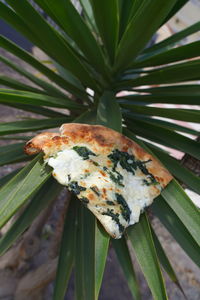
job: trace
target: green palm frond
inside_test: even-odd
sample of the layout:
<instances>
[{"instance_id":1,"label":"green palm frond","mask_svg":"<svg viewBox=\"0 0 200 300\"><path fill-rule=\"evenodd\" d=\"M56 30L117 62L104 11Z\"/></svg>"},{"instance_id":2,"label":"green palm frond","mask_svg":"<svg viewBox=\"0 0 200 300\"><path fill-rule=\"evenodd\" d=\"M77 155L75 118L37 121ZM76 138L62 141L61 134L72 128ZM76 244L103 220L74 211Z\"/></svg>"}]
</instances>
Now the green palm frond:
<instances>
[{"instance_id":1,"label":"green palm frond","mask_svg":"<svg viewBox=\"0 0 200 300\"><path fill-rule=\"evenodd\" d=\"M0 124L0 136L4 139L21 139L14 133L22 133L40 131L44 129L59 127L63 123L74 122L103 125L125 134L159 159L178 181L200 194L199 178L164 151L158 145L169 147L189 154L195 158L200 159L199 143L194 139L184 136L183 133L199 136L199 132L182 124L178 124L176 120L187 122L200 123L200 112L194 108L200 104L200 65L199 54L200 42L198 41L179 46L179 42L200 30L200 21L156 44L149 46L149 42L160 27L168 20L188 1L182 0L111 0L80 0L81 14L70 1L60 0L35 0L34 4L41 8L49 17L51 22L38 12L28 0L7 0L0 3L0 17L28 39L46 54L51 64L46 64L3 36L0 36L0 46L13 55L33 68L33 73L19 66L3 55L0 56L0 61L28 80L26 84L18 80L0 74L0 84L7 88L0 88L0 104L32 112L44 118L20 120ZM60 300L64 298L71 272L75 267L75 292L77 300L97 300L103 277L109 245L112 245L116 252L133 298L140 299L140 290L129 251L133 250L155 300L167 299L165 284L162 274L160 263L173 281L181 288L172 266L157 236L152 227L147 212L142 215L139 223L129 228L121 240L112 240L97 221L95 217L72 196L66 215L61 244L54 294L54 300ZM50 176L52 170L45 165L40 154L23 168L0 179L0 228L22 207L26 208L0 240L0 254L4 253L28 227L44 208L59 195L61 188ZM175 179L174 179L155 201L151 209L194 262L199 266L200 240L200 216L198 210ZM22 142L0 147L0 165L26 161L28 158L23 154L24 136ZM118 96L118 92L132 91L132 94ZM162 107L166 104L176 104L179 108ZM192 105L182 109L183 104Z\"/></svg>"}]
</instances>

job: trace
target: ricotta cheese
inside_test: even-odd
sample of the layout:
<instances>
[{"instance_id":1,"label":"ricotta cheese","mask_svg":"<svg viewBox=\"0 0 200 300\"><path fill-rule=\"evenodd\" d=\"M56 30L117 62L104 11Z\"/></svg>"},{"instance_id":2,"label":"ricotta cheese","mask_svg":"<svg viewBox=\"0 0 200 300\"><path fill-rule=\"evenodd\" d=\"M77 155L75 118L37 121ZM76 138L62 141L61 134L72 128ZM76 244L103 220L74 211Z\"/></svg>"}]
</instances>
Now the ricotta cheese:
<instances>
[{"instance_id":1,"label":"ricotta cheese","mask_svg":"<svg viewBox=\"0 0 200 300\"><path fill-rule=\"evenodd\" d=\"M117 238L121 237L126 227L139 221L140 215L144 208L152 203L154 197L151 193L150 185L155 185L161 190L160 185L148 171L146 167L148 162L135 161L134 157L125 152L115 150L109 155L99 155L95 153L85 144L79 144L58 152L55 156L47 158L46 161L53 169L53 175L59 183L66 186L77 195L78 198L90 209L103 225L107 231L112 237Z\"/></svg>"}]
</instances>

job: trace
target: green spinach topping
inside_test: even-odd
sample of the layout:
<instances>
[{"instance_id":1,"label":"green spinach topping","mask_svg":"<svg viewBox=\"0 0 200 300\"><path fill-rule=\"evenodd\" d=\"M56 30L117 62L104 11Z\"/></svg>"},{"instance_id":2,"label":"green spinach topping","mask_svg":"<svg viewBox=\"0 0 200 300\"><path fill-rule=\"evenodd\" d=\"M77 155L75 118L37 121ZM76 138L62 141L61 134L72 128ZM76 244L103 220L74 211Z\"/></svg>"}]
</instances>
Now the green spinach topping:
<instances>
[{"instance_id":1,"label":"green spinach topping","mask_svg":"<svg viewBox=\"0 0 200 300\"><path fill-rule=\"evenodd\" d=\"M108 200L105 202L109 205L113 205L112 206L116 204L112 201Z\"/></svg>"},{"instance_id":2,"label":"green spinach topping","mask_svg":"<svg viewBox=\"0 0 200 300\"><path fill-rule=\"evenodd\" d=\"M85 187L79 186L77 182L75 181L71 181L73 182L70 182L68 186L70 190L74 192L76 195L80 194L81 191L85 191L87 189Z\"/></svg>"},{"instance_id":3,"label":"green spinach topping","mask_svg":"<svg viewBox=\"0 0 200 300\"><path fill-rule=\"evenodd\" d=\"M122 214L122 215L127 222L129 223L130 221L131 210L130 210L129 206L128 206L126 201L122 195L117 193L115 194L118 205L119 203L120 205L121 210Z\"/></svg>"},{"instance_id":4,"label":"green spinach topping","mask_svg":"<svg viewBox=\"0 0 200 300\"><path fill-rule=\"evenodd\" d=\"M108 168L104 166L103 169L105 171L109 174L110 178L112 181L120 186L124 187L123 183L121 181L123 180L123 176L117 171L113 169L113 172L108 169Z\"/></svg>"},{"instance_id":5,"label":"green spinach topping","mask_svg":"<svg viewBox=\"0 0 200 300\"><path fill-rule=\"evenodd\" d=\"M136 160L134 156L135 155L130 155L130 154L126 152L120 151L117 149L116 149L112 151L112 152L108 157L113 163L113 169L115 172L118 162L121 166L121 167L134 175L137 168L139 168L143 174L147 176L150 180L150 182L149 183L147 180L142 182L146 183L145 184L148 182L148 185L151 184L156 184L157 182L154 176L150 173L146 167L146 163L150 162L151 160L144 161Z\"/></svg>"},{"instance_id":6,"label":"green spinach topping","mask_svg":"<svg viewBox=\"0 0 200 300\"><path fill-rule=\"evenodd\" d=\"M117 149L116 149L112 151L112 152L108 157L113 163L113 169L115 170L117 166L118 162L120 162L119 163L123 169L127 170L129 172L133 172L131 173L135 174L134 171L135 170L137 169L137 165L134 156L129 154L130 153L120 151Z\"/></svg>"},{"instance_id":7,"label":"green spinach topping","mask_svg":"<svg viewBox=\"0 0 200 300\"><path fill-rule=\"evenodd\" d=\"M107 209L107 211L102 213L102 215L106 215L111 217L113 221L115 221L119 228L120 233L123 233L125 229L123 225L120 223L119 218L119 213L114 213L114 210L112 209Z\"/></svg>"},{"instance_id":8,"label":"green spinach topping","mask_svg":"<svg viewBox=\"0 0 200 300\"><path fill-rule=\"evenodd\" d=\"M99 190L97 186L93 186L89 188L98 196L100 196L100 194Z\"/></svg>"},{"instance_id":9,"label":"green spinach topping","mask_svg":"<svg viewBox=\"0 0 200 300\"><path fill-rule=\"evenodd\" d=\"M74 146L73 149L75 151L85 160L89 159L90 154L91 155L96 156L96 154L94 153L86 147L80 146Z\"/></svg>"}]
</instances>

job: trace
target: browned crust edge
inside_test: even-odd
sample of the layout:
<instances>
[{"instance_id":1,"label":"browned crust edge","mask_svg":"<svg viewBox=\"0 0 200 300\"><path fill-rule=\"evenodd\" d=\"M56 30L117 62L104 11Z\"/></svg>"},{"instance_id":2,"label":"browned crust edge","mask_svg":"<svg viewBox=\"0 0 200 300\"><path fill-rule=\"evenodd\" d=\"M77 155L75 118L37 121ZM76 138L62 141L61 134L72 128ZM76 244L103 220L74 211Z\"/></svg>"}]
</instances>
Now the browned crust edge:
<instances>
[{"instance_id":1,"label":"browned crust edge","mask_svg":"<svg viewBox=\"0 0 200 300\"><path fill-rule=\"evenodd\" d=\"M137 159L144 160L152 160L148 165L148 169L160 183L164 187L170 182L173 177L171 175L162 165L158 160L148 153L143 149L136 143L130 139L123 135L113 130L103 126L99 125L93 125L75 123L71 123L67 124L63 124L60 128L60 133L55 133L45 132L38 135L25 144L24 151L29 155L38 153L43 150L48 157L49 148L54 153L62 146L68 145L69 141L72 143L81 143L81 142L90 144L97 151L103 152L107 153L113 147L117 148L121 151L130 152L135 155Z\"/></svg>"}]
</instances>

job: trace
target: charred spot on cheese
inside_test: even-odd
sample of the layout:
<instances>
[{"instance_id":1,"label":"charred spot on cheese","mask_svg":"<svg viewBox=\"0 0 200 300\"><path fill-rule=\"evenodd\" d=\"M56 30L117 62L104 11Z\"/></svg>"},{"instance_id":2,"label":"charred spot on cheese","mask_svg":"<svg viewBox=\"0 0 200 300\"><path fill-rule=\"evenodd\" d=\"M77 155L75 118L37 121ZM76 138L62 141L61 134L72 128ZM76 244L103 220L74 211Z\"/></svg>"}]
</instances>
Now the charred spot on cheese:
<instances>
[{"instance_id":1,"label":"charred spot on cheese","mask_svg":"<svg viewBox=\"0 0 200 300\"><path fill-rule=\"evenodd\" d=\"M125 229L125 228L120 222L119 217L119 213L114 213L114 210L112 209L107 209L107 211L102 213L102 215L106 215L112 218L113 221L118 225L119 231L122 235L123 233Z\"/></svg>"},{"instance_id":2,"label":"charred spot on cheese","mask_svg":"<svg viewBox=\"0 0 200 300\"><path fill-rule=\"evenodd\" d=\"M78 186L78 182L74 181L73 181L69 183L68 188L72 191L77 195L78 195L82 192L80 191L85 191L86 189L86 188L79 185Z\"/></svg>"},{"instance_id":3,"label":"charred spot on cheese","mask_svg":"<svg viewBox=\"0 0 200 300\"><path fill-rule=\"evenodd\" d=\"M73 149L74 150L85 160L89 159L89 157L90 155L95 156L97 155L94 153L86 147L82 146L74 146Z\"/></svg>"},{"instance_id":4,"label":"charred spot on cheese","mask_svg":"<svg viewBox=\"0 0 200 300\"><path fill-rule=\"evenodd\" d=\"M127 222L129 223L130 221L131 210L130 210L129 206L128 206L126 201L122 195L117 193L115 194L116 198L117 201L119 205L120 203L121 208L121 211L122 215Z\"/></svg>"}]
</instances>

